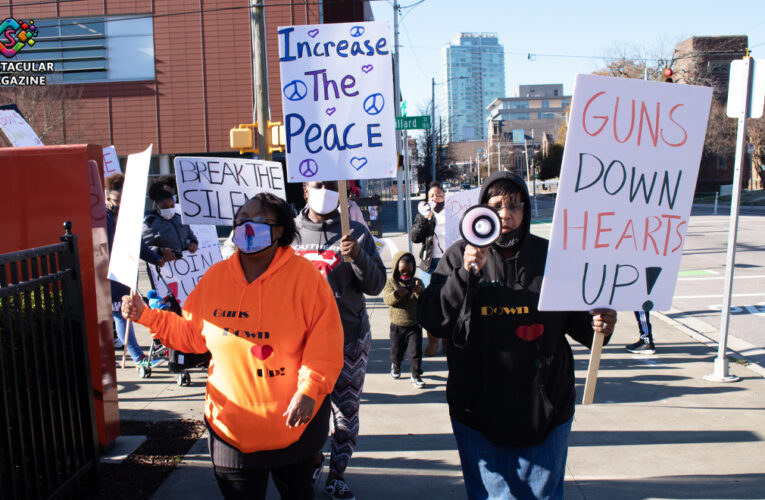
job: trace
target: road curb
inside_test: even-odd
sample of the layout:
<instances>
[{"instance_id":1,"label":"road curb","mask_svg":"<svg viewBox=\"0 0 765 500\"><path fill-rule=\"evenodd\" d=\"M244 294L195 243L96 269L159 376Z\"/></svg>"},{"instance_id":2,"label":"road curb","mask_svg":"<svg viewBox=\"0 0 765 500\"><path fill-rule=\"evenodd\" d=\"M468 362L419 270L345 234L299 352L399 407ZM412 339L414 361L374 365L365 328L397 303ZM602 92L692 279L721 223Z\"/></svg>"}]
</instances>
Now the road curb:
<instances>
[{"instance_id":1,"label":"road curb","mask_svg":"<svg viewBox=\"0 0 765 500\"><path fill-rule=\"evenodd\" d=\"M729 334L728 355L742 362L743 366L760 376L765 378L765 367L761 366L756 362L739 351L745 349L750 350L759 349L744 341L730 335ZM662 313L652 311L652 315L710 348L716 351L718 350L718 342L708 337L702 333L681 322ZM681 311L674 309L670 309L668 313L680 313Z\"/></svg>"}]
</instances>

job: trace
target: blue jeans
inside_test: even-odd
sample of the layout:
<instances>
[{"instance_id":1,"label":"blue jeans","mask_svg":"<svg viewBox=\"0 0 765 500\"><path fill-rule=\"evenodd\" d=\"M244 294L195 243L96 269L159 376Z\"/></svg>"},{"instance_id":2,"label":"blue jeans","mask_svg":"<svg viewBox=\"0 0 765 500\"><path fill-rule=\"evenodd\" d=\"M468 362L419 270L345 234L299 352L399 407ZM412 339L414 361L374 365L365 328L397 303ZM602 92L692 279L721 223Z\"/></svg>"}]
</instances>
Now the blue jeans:
<instances>
[{"instance_id":1,"label":"blue jeans","mask_svg":"<svg viewBox=\"0 0 765 500\"><path fill-rule=\"evenodd\" d=\"M535 446L517 447L510 447L493 443L480 432L452 419L452 425L458 448L467 495L469 500L552 499L563 499L565 466L572 418L560 425L541 443Z\"/></svg>"},{"instance_id":2,"label":"blue jeans","mask_svg":"<svg viewBox=\"0 0 765 500\"><path fill-rule=\"evenodd\" d=\"M144 355L144 354L138 342L131 321L130 330L129 341L125 343L125 333L126 321L118 311L113 311L113 317L115 324L118 337L126 346L128 353L134 362L138 362Z\"/></svg>"}]
</instances>

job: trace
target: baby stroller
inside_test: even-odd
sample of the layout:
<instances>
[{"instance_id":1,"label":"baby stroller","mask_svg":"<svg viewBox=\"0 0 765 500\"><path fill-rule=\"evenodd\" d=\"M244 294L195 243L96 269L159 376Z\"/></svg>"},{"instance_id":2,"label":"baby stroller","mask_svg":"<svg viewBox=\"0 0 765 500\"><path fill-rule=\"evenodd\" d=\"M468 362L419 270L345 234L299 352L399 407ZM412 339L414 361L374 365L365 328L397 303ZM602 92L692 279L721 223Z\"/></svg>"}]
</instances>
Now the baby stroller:
<instances>
[{"instance_id":1,"label":"baby stroller","mask_svg":"<svg viewBox=\"0 0 765 500\"><path fill-rule=\"evenodd\" d=\"M150 347L147 366L143 367L143 372L139 368L139 374L143 377L151 377L151 360L159 357L166 356L170 372L177 374L176 382L180 386L191 384L191 378L188 369L196 367L208 368L211 355L209 351L201 354L195 353L185 353L166 347L155 339ZM157 275L168 291L168 295L161 298L156 290L151 290L147 295L150 308L169 310L178 315L182 315L182 309L178 301L162 276L158 268Z\"/></svg>"}]
</instances>

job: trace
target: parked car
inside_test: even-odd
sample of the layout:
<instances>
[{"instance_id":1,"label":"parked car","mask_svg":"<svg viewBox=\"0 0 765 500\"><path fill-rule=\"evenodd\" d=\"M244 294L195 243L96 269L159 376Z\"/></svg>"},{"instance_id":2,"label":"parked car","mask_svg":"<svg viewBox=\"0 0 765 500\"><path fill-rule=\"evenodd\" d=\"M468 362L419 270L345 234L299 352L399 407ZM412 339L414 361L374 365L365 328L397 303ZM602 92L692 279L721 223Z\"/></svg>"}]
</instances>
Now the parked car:
<instances>
[{"instance_id":1,"label":"parked car","mask_svg":"<svg viewBox=\"0 0 765 500\"><path fill-rule=\"evenodd\" d=\"M464 183L461 185L461 189L464 190L469 190L473 187L468 183Z\"/></svg>"}]
</instances>

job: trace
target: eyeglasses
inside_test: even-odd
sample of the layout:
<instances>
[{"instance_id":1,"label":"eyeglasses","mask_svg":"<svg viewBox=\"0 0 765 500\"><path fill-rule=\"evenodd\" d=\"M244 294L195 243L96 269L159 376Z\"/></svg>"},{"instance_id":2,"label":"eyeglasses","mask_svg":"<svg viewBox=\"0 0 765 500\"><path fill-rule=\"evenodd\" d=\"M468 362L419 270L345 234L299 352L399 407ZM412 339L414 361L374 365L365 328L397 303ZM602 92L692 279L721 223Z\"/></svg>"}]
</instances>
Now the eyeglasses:
<instances>
[{"instance_id":1,"label":"eyeglasses","mask_svg":"<svg viewBox=\"0 0 765 500\"><path fill-rule=\"evenodd\" d=\"M489 204L488 206L494 209L498 212L503 209L518 213L523 211L524 206L524 202L517 202L519 203L503 204Z\"/></svg>"}]
</instances>

